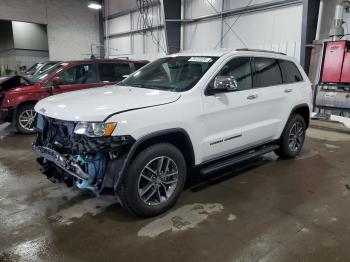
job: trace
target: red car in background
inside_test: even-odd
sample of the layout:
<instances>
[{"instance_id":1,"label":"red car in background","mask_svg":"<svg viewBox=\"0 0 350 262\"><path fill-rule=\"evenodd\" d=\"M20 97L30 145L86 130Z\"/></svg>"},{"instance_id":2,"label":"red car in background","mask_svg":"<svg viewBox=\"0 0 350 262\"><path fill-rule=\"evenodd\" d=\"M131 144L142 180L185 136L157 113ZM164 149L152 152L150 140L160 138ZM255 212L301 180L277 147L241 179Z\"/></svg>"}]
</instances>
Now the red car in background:
<instances>
[{"instance_id":1,"label":"red car in background","mask_svg":"<svg viewBox=\"0 0 350 262\"><path fill-rule=\"evenodd\" d=\"M11 122L18 132L25 134L34 133L34 122L36 114L34 110L34 106L36 102L48 96L66 92L109 85L119 82L126 76L148 63L148 61L136 61L120 59L113 59L107 60L97 59L95 60L71 61L58 63L30 79L22 76L15 76L0 81L0 120L7 122Z\"/></svg>"}]
</instances>

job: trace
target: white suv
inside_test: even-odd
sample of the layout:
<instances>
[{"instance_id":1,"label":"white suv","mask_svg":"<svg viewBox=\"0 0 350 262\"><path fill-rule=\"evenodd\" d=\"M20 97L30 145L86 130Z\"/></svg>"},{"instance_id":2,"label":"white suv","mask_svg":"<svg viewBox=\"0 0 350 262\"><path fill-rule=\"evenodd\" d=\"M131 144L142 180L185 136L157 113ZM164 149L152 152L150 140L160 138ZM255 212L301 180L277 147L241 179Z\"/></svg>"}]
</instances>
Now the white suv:
<instances>
[{"instance_id":1,"label":"white suv","mask_svg":"<svg viewBox=\"0 0 350 262\"><path fill-rule=\"evenodd\" d=\"M38 160L42 167L42 171L50 180L62 182L91 191L98 195L104 188L112 188L123 206L139 216L154 216L167 210L175 203L183 188L187 177L197 169L204 175L230 167L239 162L256 157L274 150L281 158L293 158L299 153L304 143L305 131L309 123L312 91L311 84L303 70L295 60L283 54L257 50L242 49L228 52L219 51L200 53L182 53L161 58L140 69L117 85L99 88L66 93L41 100L34 108L38 113L37 123L38 137L32 148L39 156Z\"/></svg>"}]
</instances>

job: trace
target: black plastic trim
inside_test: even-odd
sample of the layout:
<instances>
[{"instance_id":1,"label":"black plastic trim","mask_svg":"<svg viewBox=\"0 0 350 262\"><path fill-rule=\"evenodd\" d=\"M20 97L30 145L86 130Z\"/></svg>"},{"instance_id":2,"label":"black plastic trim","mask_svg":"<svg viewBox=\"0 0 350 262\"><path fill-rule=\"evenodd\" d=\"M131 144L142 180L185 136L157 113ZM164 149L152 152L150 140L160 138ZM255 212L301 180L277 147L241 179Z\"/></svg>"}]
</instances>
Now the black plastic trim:
<instances>
[{"instance_id":1,"label":"black plastic trim","mask_svg":"<svg viewBox=\"0 0 350 262\"><path fill-rule=\"evenodd\" d=\"M311 113L311 111L309 105L305 103L292 107L294 108L291 111L291 113L288 119L288 121L293 114L294 114L297 109L306 107L307 109L308 107L309 113L309 119L308 123L310 123ZM306 127L307 129L309 125L307 125ZM288 122L287 120L287 122L286 125Z\"/></svg>"},{"instance_id":2,"label":"black plastic trim","mask_svg":"<svg viewBox=\"0 0 350 262\"><path fill-rule=\"evenodd\" d=\"M191 151L191 156L193 164L195 163L195 158L193 146L190 138L188 134L184 129L180 128L171 128L173 129L168 129L155 132L144 136L139 139L134 143L129 151L119 172L114 183L114 190L116 191L121 181L127 170L136 151L141 144L148 140L168 134L180 133L184 135L185 135L187 142L190 143Z\"/></svg>"},{"instance_id":3,"label":"black plastic trim","mask_svg":"<svg viewBox=\"0 0 350 262\"><path fill-rule=\"evenodd\" d=\"M200 174L203 175L207 175L217 171L220 170L233 166L237 164L257 157L275 150L279 148L279 145L275 145L271 144L273 145L268 145L260 147L255 150L249 150L244 153L239 153L237 154L232 156L231 158L227 158L221 161L219 161L201 169Z\"/></svg>"}]
</instances>

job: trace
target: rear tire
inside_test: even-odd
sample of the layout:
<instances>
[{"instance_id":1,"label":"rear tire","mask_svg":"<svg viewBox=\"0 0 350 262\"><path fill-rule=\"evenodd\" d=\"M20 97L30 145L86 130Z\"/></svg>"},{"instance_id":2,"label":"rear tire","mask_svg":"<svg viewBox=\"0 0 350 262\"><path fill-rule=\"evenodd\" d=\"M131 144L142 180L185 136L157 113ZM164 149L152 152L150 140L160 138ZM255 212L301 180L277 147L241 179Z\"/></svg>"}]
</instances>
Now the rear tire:
<instances>
[{"instance_id":1,"label":"rear tire","mask_svg":"<svg viewBox=\"0 0 350 262\"><path fill-rule=\"evenodd\" d=\"M293 114L290 118L287 123L285 128L281 136L279 145L279 149L275 150L275 153L283 159L290 159L294 158L299 154L301 150L305 140L305 136L306 126L304 118L298 114Z\"/></svg>"},{"instance_id":2,"label":"rear tire","mask_svg":"<svg viewBox=\"0 0 350 262\"><path fill-rule=\"evenodd\" d=\"M34 104L25 104L27 105L23 105L18 108L17 113L15 117L15 125L17 132L21 133L22 134L31 134L35 133L35 125L34 127L35 121L36 113L34 109Z\"/></svg>"},{"instance_id":3,"label":"rear tire","mask_svg":"<svg viewBox=\"0 0 350 262\"><path fill-rule=\"evenodd\" d=\"M144 217L150 217L158 215L170 209L176 202L185 184L187 172L186 162L183 155L179 149L172 144L164 143L160 143L151 146L140 152L132 162L127 172L124 177L118 194L122 203L123 207L133 214Z\"/></svg>"}]
</instances>

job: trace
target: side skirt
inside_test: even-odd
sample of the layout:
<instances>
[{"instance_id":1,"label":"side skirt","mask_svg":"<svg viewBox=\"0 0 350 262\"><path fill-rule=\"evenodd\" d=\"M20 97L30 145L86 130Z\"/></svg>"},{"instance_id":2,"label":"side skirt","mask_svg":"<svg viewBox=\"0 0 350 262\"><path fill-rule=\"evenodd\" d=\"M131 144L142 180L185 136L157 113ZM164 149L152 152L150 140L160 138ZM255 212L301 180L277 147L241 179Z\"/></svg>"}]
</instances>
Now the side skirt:
<instances>
[{"instance_id":1,"label":"side skirt","mask_svg":"<svg viewBox=\"0 0 350 262\"><path fill-rule=\"evenodd\" d=\"M242 162L252 159L256 158L262 155L273 151L279 148L279 146L275 144L267 144L269 145L265 145L252 149L239 153L229 156L224 157L213 162L210 162L199 167L200 169L200 174L204 176L208 175L215 172L235 165Z\"/></svg>"}]
</instances>

